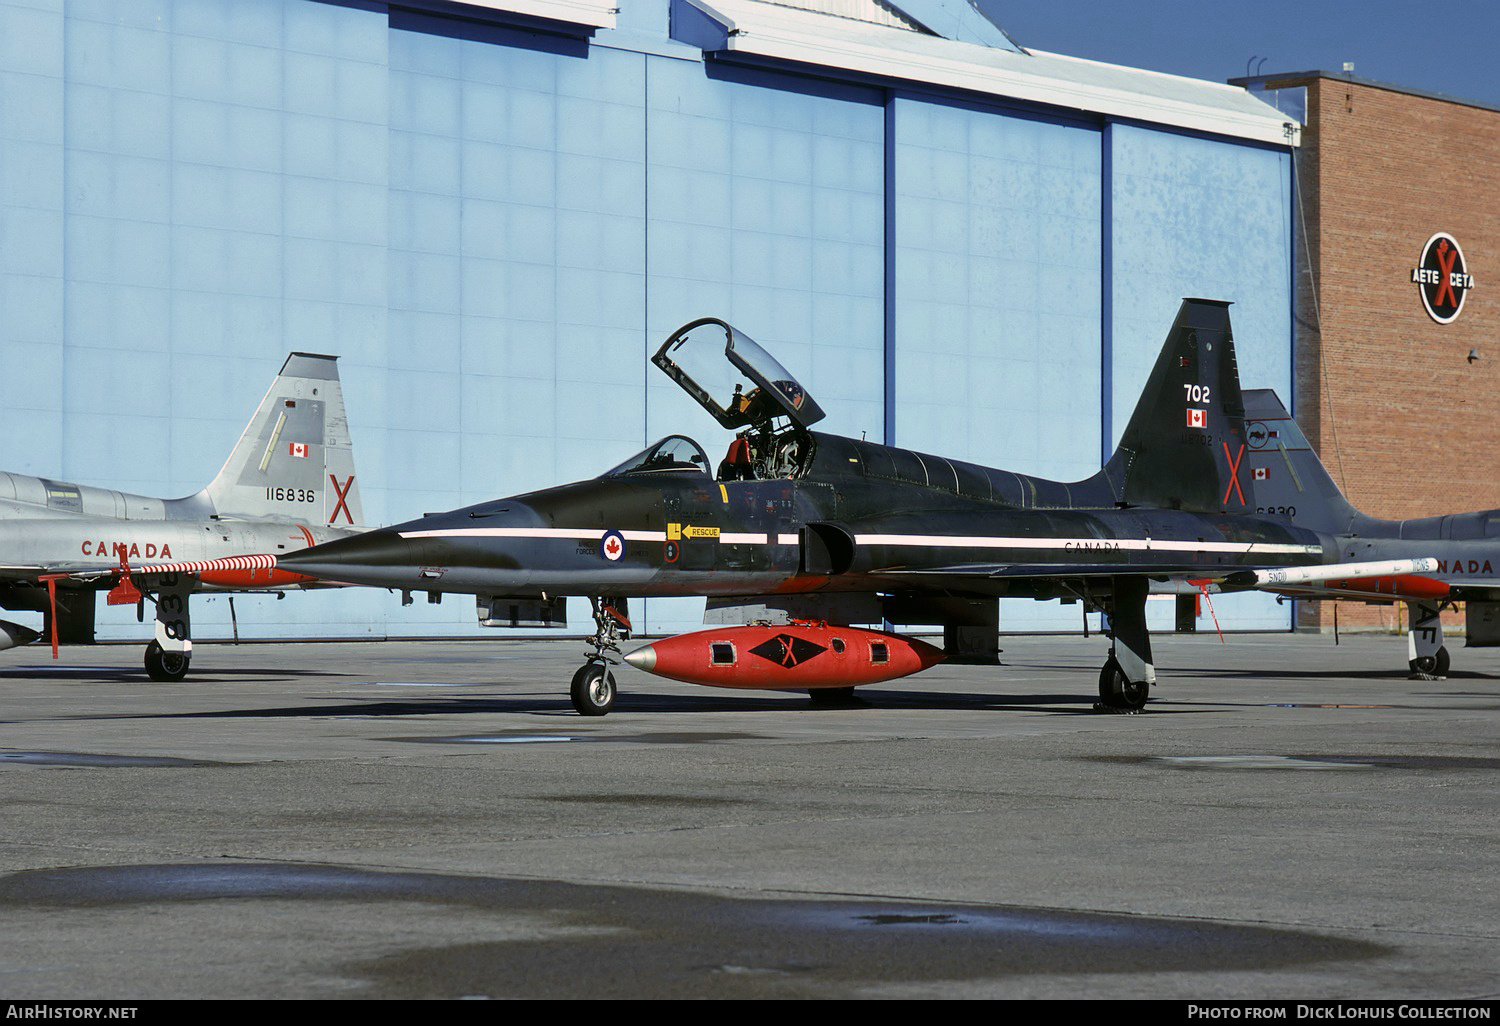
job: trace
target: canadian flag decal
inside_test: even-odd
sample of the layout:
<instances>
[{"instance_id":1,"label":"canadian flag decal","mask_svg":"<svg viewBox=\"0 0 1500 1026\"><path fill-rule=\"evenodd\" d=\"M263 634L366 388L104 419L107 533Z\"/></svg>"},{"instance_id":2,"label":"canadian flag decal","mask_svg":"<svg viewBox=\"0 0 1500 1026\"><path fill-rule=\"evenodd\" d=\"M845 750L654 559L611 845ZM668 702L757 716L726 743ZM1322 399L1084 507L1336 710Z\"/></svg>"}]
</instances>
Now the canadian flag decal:
<instances>
[{"instance_id":1,"label":"canadian flag decal","mask_svg":"<svg viewBox=\"0 0 1500 1026\"><path fill-rule=\"evenodd\" d=\"M1187 427L1192 428L1206 428L1206 419L1207 411L1203 409L1193 409L1189 408L1187 411Z\"/></svg>"},{"instance_id":2,"label":"canadian flag decal","mask_svg":"<svg viewBox=\"0 0 1500 1026\"><path fill-rule=\"evenodd\" d=\"M307 443L291 442L289 445L289 452L290 456L304 459L308 457L308 447Z\"/></svg>"},{"instance_id":3,"label":"canadian flag decal","mask_svg":"<svg viewBox=\"0 0 1500 1026\"><path fill-rule=\"evenodd\" d=\"M1267 480L1269 479L1269 468L1263 467L1258 467L1253 469L1253 479L1258 481Z\"/></svg>"}]
</instances>

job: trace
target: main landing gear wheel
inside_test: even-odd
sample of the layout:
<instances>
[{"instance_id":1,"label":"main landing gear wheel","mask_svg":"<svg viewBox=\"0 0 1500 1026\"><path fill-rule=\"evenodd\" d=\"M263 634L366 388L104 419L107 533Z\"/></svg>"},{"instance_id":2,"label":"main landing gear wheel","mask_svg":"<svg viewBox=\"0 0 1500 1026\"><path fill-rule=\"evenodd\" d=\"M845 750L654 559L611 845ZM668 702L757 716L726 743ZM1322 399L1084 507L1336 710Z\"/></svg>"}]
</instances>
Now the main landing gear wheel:
<instances>
[{"instance_id":1,"label":"main landing gear wheel","mask_svg":"<svg viewBox=\"0 0 1500 1026\"><path fill-rule=\"evenodd\" d=\"M854 686L847 687L815 688L808 690L811 705L818 708L848 706L857 704Z\"/></svg>"},{"instance_id":2,"label":"main landing gear wheel","mask_svg":"<svg viewBox=\"0 0 1500 1026\"><path fill-rule=\"evenodd\" d=\"M580 668L573 677L570 690L570 695L574 708L581 716L602 716L608 714L612 708L616 697L616 681L604 663L589 663Z\"/></svg>"},{"instance_id":3,"label":"main landing gear wheel","mask_svg":"<svg viewBox=\"0 0 1500 1026\"><path fill-rule=\"evenodd\" d=\"M1412 673L1441 678L1447 675L1450 665L1450 657L1447 649L1444 645L1438 649L1434 655L1419 657L1415 659L1409 660L1409 668Z\"/></svg>"},{"instance_id":4,"label":"main landing gear wheel","mask_svg":"<svg viewBox=\"0 0 1500 1026\"><path fill-rule=\"evenodd\" d=\"M1148 698L1149 690L1149 682L1133 682L1128 679L1117 660L1112 655L1101 670L1099 680L1099 693L1101 704L1107 708L1135 712L1143 708Z\"/></svg>"},{"instance_id":5,"label":"main landing gear wheel","mask_svg":"<svg viewBox=\"0 0 1500 1026\"><path fill-rule=\"evenodd\" d=\"M147 645L144 656L144 665L149 677L157 682L175 682L183 680L188 672L190 661L190 653L165 651L158 642L154 640Z\"/></svg>"}]
</instances>

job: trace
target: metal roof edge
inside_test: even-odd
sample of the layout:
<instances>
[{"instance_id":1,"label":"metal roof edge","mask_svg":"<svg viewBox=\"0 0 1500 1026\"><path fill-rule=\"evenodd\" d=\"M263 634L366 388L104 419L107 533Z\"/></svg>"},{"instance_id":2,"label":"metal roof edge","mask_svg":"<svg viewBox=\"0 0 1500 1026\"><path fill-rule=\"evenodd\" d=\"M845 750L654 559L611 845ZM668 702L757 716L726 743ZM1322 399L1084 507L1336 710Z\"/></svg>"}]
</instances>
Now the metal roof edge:
<instances>
[{"instance_id":1,"label":"metal roof edge","mask_svg":"<svg viewBox=\"0 0 1500 1026\"><path fill-rule=\"evenodd\" d=\"M568 24L610 29L616 28L617 0L449 0L447 5L455 9L472 8L488 11L514 14ZM398 1L391 6L400 6ZM422 9L429 9L418 3Z\"/></svg>"},{"instance_id":2,"label":"metal roof edge","mask_svg":"<svg viewBox=\"0 0 1500 1026\"><path fill-rule=\"evenodd\" d=\"M834 18L811 12L745 0L672 0L700 11L720 27L721 37L706 39L701 21L694 43L707 51L717 43L717 52L788 62L1013 99L1282 146L1297 146L1299 125L1243 89L1229 85L1038 52L1019 53Z\"/></svg>"}]
</instances>

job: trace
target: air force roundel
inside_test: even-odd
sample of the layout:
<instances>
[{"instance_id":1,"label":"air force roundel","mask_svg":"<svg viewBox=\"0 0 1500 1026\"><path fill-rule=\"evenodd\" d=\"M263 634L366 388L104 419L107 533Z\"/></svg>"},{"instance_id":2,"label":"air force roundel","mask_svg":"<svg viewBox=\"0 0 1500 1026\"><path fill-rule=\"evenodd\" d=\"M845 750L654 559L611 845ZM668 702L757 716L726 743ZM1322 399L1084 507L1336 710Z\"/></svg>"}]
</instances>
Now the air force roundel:
<instances>
[{"instance_id":1,"label":"air force roundel","mask_svg":"<svg viewBox=\"0 0 1500 1026\"><path fill-rule=\"evenodd\" d=\"M609 561L619 561L625 553L625 541L620 532L611 530L605 532L601 539L599 551L602 557Z\"/></svg>"}]
</instances>

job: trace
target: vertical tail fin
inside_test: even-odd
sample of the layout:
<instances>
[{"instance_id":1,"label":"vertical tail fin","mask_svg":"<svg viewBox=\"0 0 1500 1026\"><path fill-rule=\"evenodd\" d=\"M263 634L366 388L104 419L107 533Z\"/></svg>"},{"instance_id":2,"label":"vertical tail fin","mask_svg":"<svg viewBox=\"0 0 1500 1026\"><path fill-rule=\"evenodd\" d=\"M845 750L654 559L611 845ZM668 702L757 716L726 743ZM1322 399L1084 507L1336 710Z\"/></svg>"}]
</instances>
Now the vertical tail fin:
<instances>
[{"instance_id":1,"label":"vertical tail fin","mask_svg":"<svg viewBox=\"0 0 1500 1026\"><path fill-rule=\"evenodd\" d=\"M1343 495L1302 431L1273 390L1266 389L1245 391L1246 432L1249 449L1247 456L1248 474L1255 483L1257 503L1276 515L1285 517L1298 526L1334 534L1351 531L1359 514Z\"/></svg>"},{"instance_id":2,"label":"vertical tail fin","mask_svg":"<svg viewBox=\"0 0 1500 1026\"><path fill-rule=\"evenodd\" d=\"M1162 507L1197 512L1247 512L1256 509L1252 483L1243 463L1246 451L1245 418L1227 302L1185 298L1114 455L1101 472L1121 505Z\"/></svg>"},{"instance_id":3,"label":"vertical tail fin","mask_svg":"<svg viewBox=\"0 0 1500 1026\"><path fill-rule=\"evenodd\" d=\"M332 526L350 527L364 524L346 412L335 357L292 352L269 389L219 474L201 493L220 515L242 517L289 517Z\"/></svg>"}]
</instances>

